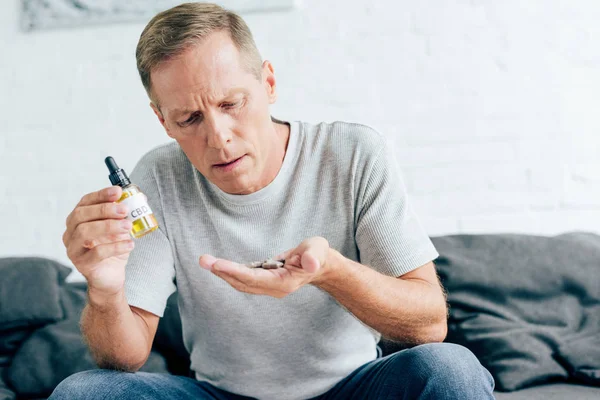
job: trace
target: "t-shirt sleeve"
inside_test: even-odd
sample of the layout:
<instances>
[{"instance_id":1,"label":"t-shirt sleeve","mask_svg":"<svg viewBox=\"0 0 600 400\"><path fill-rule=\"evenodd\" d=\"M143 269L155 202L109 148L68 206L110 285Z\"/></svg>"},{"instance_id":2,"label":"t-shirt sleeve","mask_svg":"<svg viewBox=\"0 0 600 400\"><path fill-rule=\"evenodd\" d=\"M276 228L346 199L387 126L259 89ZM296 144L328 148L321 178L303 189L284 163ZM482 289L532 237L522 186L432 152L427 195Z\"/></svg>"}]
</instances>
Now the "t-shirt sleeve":
<instances>
[{"instance_id":1,"label":"t-shirt sleeve","mask_svg":"<svg viewBox=\"0 0 600 400\"><path fill-rule=\"evenodd\" d=\"M398 277L436 259L439 255L429 237L424 230L417 216L411 206L399 168L389 145L383 143L371 162L367 163L365 173L359 186L355 239L359 250L360 262L386 275Z\"/></svg>"},{"instance_id":2,"label":"t-shirt sleeve","mask_svg":"<svg viewBox=\"0 0 600 400\"><path fill-rule=\"evenodd\" d=\"M129 257L126 267L125 290L127 300L129 305L141 308L158 316L163 316L168 297L176 290L174 260L171 245L165 229L165 222L163 216L163 208L156 178L153 172L154 166L147 159L142 159L134 169L130 176L133 183L139 186L146 195L150 206L156 218L159 225L158 229L140 238L135 240L135 246Z\"/></svg>"}]
</instances>

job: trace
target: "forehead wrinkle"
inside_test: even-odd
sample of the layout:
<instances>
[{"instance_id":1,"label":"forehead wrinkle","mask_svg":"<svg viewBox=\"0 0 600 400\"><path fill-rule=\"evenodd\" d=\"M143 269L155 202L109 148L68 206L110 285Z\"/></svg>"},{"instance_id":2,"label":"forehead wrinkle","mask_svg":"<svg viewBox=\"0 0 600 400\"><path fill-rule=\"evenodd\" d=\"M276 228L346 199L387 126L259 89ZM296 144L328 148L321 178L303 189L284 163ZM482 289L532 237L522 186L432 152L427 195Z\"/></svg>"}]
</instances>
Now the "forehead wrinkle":
<instances>
[{"instance_id":1,"label":"forehead wrinkle","mask_svg":"<svg viewBox=\"0 0 600 400\"><path fill-rule=\"evenodd\" d=\"M247 92L247 90L241 87L237 87L233 86L224 90L218 90L214 87L211 88L211 92L207 93L203 88L195 90L194 91L192 87L189 93L191 98L195 100L194 104L215 103L222 100L234 95L239 94L243 94ZM179 106L174 108L173 112L180 114L179 110L183 110L188 112L197 111L197 109L186 105L187 106ZM204 91L204 93L198 93L198 90Z\"/></svg>"},{"instance_id":2,"label":"forehead wrinkle","mask_svg":"<svg viewBox=\"0 0 600 400\"><path fill-rule=\"evenodd\" d=\"M180 115L182 111L198 111L198 107L205 107L230 96L239 88L244 93L249 91L243 88L247 72L244 68L242 75L240 68L240 52L230 40L224 42L219 40L220 35L216 33L203 42L189 48L185 51L169 60L158 68L161 73L162 90L158 97L170 98L168 111ZM166 106L167 101L163 101L163 106Z\"/></svg>"},{"instance_id":3,"label":"forehead wrinkle","mask_svg":"<svg viewBox=\"0 0 600 400\"><path fill-rule=\"evenodd\" d=\"M176 118L193 113L198 111L203 112L203 109L206 108L206 104L216 103L227 97L227 93L222 95L213 86L212 93L205 91L202 93L198 93L197 89L190 88L190 91L185 95L186 99L182 101L181 106L177 106L168 111Z\"/></svg>"}]
</instances>

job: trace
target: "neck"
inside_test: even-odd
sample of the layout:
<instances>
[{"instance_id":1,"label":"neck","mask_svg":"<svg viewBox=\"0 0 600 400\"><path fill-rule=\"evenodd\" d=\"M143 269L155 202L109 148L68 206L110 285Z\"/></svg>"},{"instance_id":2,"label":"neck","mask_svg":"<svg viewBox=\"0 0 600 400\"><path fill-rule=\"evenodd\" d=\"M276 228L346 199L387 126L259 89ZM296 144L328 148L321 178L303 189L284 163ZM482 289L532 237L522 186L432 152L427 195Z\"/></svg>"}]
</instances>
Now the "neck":
<instances>
[{"instance_id":1,"label":"neck","mask_svg":"<svg viewBox=\"0 0 600 400\"><path fill-rule=\"evenodd\" d=\"M274 145L271 149L271 154L269 159L276 161L266 167L265 182L261 184L261 188L266 186L275 179L283 164L287 150L290 136L290 127L288 123L272 118L272 123L273 133L275 140L273 141Z\"/></svg>"},{"instance_id":2,"label":"neck","mask_svg":"<svg viewBox=\"0 0 600 400\"><path fill-rule=\"evenodd\" d=\"M290 127L288 123L272 118L272 125L275 132L275 136L280 140L277 140L276 150L276 154L281 156L281 164L286 154L289 141L290 133Z\"/></svg>"}]
</instances>

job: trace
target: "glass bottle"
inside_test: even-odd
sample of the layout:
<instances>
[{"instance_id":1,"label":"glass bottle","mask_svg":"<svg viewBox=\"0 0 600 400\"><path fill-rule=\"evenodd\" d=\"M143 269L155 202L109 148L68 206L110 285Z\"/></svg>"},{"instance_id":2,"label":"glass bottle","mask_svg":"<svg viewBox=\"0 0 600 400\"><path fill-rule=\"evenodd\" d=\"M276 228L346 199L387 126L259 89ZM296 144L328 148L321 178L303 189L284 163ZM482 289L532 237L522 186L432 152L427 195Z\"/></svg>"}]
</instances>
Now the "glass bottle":
<instances>
[{"instance_id":1,"label":"glass bottle","mask_svg":"<svg viewBox=\"0 0 600 400\"><path fill-rule=\"evenodd\" d=\"M132 228L130 232L134 238L139 238L157 229L158 224L154 215L147 201L147 197L142 193L141 189L130 181L124 170L119 168L112 157L106 157L105 162L110 172L109 177L112 184L122 187L122 195L117 202L127 205L128 213L126 219L132 221Z\"/></svg>"}]
</instances>

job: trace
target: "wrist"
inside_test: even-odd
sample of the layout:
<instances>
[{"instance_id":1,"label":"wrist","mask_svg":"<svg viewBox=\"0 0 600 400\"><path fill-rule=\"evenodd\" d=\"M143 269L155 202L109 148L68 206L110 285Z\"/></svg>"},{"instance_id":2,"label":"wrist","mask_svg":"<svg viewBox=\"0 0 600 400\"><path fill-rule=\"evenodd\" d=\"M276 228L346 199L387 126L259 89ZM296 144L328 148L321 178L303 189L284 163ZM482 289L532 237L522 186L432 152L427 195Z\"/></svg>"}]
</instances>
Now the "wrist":
<instances>
[{"instance_id":1,"label":"wrist","mask_svg":"<svg viewBox=\"0 0 600 400\"><path fill-rule=\"evenodd\" d=\"M96 289L92 287L88 287L88 303L90 307L94 309L102 312L106 312L112 310L118 309L125 301L126 303L125 297L124 290L122 289L116 292L107 292Z\"/></svg>"}]
</instances>

